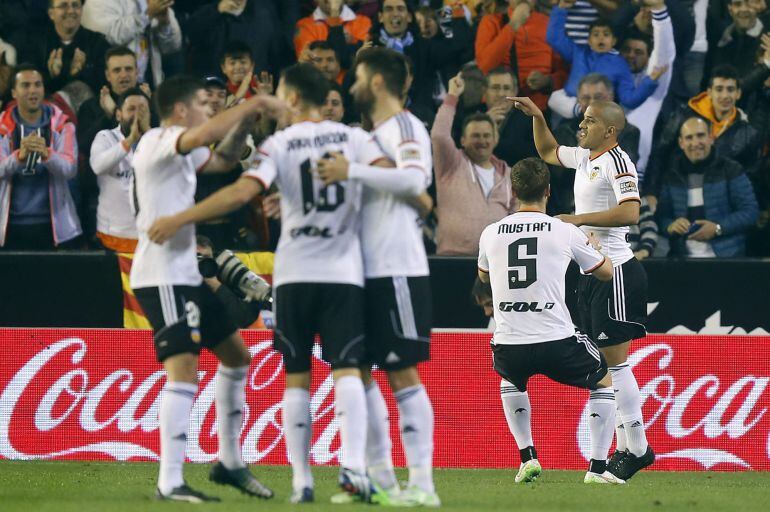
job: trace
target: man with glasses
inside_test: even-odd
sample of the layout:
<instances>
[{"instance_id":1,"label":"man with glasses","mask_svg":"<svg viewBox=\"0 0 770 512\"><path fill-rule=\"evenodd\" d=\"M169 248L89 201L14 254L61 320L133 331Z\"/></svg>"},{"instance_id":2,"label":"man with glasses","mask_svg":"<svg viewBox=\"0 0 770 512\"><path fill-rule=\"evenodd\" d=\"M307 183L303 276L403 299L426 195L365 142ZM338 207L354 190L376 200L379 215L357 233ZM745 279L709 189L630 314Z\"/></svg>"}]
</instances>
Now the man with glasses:
<instances>
[{"instance_id":1,"label":"man with glasses","mask_svg":"<svg viewBox=\"0 0 770 512\"><path fill-rule=\"evenodd\" d=\"M520 112L512 108L512 104L506 101L506 97L517 96L519 91L518 81L509 68L505 67L499 67L490 71L487 76L486 112L495 123L499 134L499 142L493 154L504 161L510 166L523 159L529 157L537 156L537 152L533 142L531 121Z\"/></svg>"},{"instance_id":2,"label":"man with glasses","mask_svg":"<svg viewBox=\"0 0 770 512\"><path fill-rule=\"evenodd\" d=\"M43 37L36 31L30 34L26 43L19 46L20 62L30 62L43 71L47 90L53 92L59 90L68 83L77 80L83 80L95 93L103 82L104 72L104 64L103 57L109 45L101 34L91 31L81 26L82 0L48 0L48 16L51 22L45 30Z\"/></svg>"}]
</instances>

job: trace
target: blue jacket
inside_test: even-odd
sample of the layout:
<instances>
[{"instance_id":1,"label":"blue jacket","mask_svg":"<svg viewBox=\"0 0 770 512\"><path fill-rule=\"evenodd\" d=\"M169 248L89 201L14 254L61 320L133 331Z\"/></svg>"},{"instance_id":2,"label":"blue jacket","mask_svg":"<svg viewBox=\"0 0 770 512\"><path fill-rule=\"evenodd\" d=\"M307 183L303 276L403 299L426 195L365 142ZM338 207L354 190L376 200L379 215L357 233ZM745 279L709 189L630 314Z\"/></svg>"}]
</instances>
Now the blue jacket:
<instances>
[{"instance_id":1,"label":"blue jacket","mask_svg":"<svg viewBox=\"0 0 770 512\"><path fill-rule=\"evenodd\" d=\"M745 255L747 232L758 221L759 209L752 185L740 164L717 154L708 163L704 163L704 183L703 187L704 213L706 219L721 225L723 235L713 238L710 242L712 248L717 257L737 257ZM659 200L657 215L660 232L666 233L668 227L675 219L688 216L688 185L687 176L683 168L686 157L681 153L674 161L674 165L668 169ZM682 236L671 242L672 253L685 255Z\"/></svg>"},{"instance_id":2,"label":"blue jacket","mask_svg":"<svg viewBox=\"0 0 770 512\"><path fill-rule=\"evenodd\" d=\"M608 77L612 83L615 91L615 95L621 105L626 108L631 109L638 107L654 92L658 84L648 76L644 76L638 87L634 85L632 73L625 59L614 50L606 53L595 53L588 45L579 45L566 35L565 27L567 11L555 6L552 10L545 40L567 61L571 63L571 71L567 82L564 88L568 95L576 97L579 81L586 75L590 73L599 73Z\"/></svg>"}]
</instances>

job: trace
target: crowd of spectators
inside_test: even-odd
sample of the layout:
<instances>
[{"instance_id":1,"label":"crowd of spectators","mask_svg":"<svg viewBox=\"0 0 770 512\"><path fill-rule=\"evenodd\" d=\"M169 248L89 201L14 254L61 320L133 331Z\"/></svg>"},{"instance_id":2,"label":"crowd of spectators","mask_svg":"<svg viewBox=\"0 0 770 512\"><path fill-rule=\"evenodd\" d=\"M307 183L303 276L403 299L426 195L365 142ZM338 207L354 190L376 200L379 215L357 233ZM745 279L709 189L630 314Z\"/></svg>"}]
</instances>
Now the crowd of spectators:
<instances>
[{"instance_id":1,"label":"crowd of spectators","mask_svg":"<svg viewBox=\"0 0 770 512\"><path fill-rule=\"evenodd\" d=\"M426 243L440 254L476 256L480 230L516 209L509 181L511 165L535 155L531 122L505 98L525 94L545 111L559 144L575 145L582 114L592 101L617 101L626 111L628 122L619 143L636 164L643 196L641 222L630 234L638 258L667 255L697 257L770 256L770 12L766 0L298 0L5 0L0 5L0 248L18 250L103 248L130 253L137 242L130 191L132 152L143 133L158 122L152 103L153 90L167 77L183 72L204 79L211 109L217 113L255 94L272 94L281 70L297 61L313 63L332 83L323 112L327 119L366 126L348 92L355 78L356 54L372 46L384 46L408 56L410 78L405 105L430 128L434 157L434 211L426 224ZM232 215L197 227L218 247L254 250L274 249L279 229L278 190ZM264 119L250 136L248 152L231 172L198 180L197 200L235 180L250 161L251 153L276 127ZM552 167L551 214L573 212L573 171Z\"/></svg>"}]
</instances>

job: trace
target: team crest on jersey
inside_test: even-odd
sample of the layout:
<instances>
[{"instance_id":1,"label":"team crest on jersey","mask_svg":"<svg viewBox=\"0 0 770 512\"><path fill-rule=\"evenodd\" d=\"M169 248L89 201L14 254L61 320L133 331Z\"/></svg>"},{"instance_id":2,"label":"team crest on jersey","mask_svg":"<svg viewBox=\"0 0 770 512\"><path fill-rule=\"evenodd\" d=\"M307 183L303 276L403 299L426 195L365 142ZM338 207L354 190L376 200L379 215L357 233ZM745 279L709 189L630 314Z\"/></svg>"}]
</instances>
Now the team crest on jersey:
<instances>
[{"instance_id":1,"label":"team crest on jersey","mask_svg":"<svg viewBox=\"0 0 770 512\"><path fill-rule=\"evenodd\" d=\"M621 194L632 193L638 193L637 185L633 182L629 181L628 182L624 182L620 183L620 192Z\"/></svg>"},{"instance_id":2,"label":"team crest on jersey","mask_svg":"<svg viewBox=\"0 0 770 512\"><path fill-rule=\"evenodd\" d=\"M401 160L404 161L415 160L420 161L421 157L419 150L412 148L406 148L401 151Z\"/></svg>"},{"instance_id":3,"label":"team crest on jersey","mask_svg":"<svg viewBox=\"0 0 770 512\"><path fill-rule=\"evenodd\" d=\"M594 166L591 171L589 175L589 181L593 181L599 176L601 169L599 166Z\"/></svg>"}]
</instances>

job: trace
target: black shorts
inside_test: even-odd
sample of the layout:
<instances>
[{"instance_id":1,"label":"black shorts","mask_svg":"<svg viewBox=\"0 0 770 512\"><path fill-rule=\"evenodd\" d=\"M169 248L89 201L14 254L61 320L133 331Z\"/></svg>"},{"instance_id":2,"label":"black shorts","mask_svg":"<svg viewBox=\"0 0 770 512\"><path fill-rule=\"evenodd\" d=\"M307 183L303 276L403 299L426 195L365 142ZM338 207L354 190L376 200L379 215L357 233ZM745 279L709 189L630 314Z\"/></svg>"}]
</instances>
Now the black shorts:
<instances>
[{"instance_id":1,"label":"black shorts","mask_svg":"<svg viewBox=\"0 0 770 512\"><path fill-rule=\"evenodd\" d=\"M334 369L359 367L363 363L364 349L364 295L363 288L351 284L329 283L291 283L278 286L274 291L275 349L282 353L287 373L298 373L310 371L315 334L319 334L322 342L322 357Z\"/></svg>"},{"instance_id":2,"label":"black shorts","mask_svg":"<svg viewBox=\"0 0 770 512\"><path fill-rule=\"evenodd\" d=\"M202 347L212 348L237 331L237 327L227 312L223 304L204 283L196 287L171 285L135 289L134 293L153 329L156 354L157 360L162 362L168 357L182 353L199 354Z\"/></svg>"},{"instance_id":3,"label":"black shorts","mask_svg":"<svg viewBox=\"0 0 770 512\"><path fill-rule=\"evenodd\" d=\"M601 281L589 275L580 275L578 283L578 308L580 323L579 328L591 337L600 348L619 344L646 336L645 324L647 319L647 275L642 265L635 257L614 269L613 279L609 281Z\"/></svg>"},{"instance_id":4,"label":"black shorts","mask_svg":"<svg viewBox=\"0 0 770 512\"><path fill-rule=\"evenodd\" d=\"M384 370L400 370L430 359L430 335L432 320L432 297L429 276L411 277L397 276L393 277L367 279L365 286L366 359L368 363L377 365Z\"/></svg>"},{"instance_id":5,"label":"black shorts","mask_svg":"<svg viewBox=\"0 0 770 512\"><path fill-rule=\"evenodd\" d=\"M494 368L500 376L513 384L521 391L526 391L529 378L537 374L541 374L557 382L580 388L597 389L597 384L607 373L607 363L597 347L586 335L579 333L574 336L560 340L534 344L514 345L492 344Z\"/></svg>"}]
</instances>

